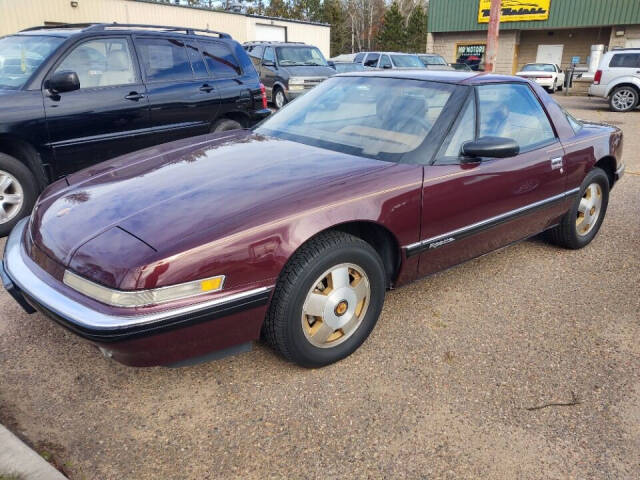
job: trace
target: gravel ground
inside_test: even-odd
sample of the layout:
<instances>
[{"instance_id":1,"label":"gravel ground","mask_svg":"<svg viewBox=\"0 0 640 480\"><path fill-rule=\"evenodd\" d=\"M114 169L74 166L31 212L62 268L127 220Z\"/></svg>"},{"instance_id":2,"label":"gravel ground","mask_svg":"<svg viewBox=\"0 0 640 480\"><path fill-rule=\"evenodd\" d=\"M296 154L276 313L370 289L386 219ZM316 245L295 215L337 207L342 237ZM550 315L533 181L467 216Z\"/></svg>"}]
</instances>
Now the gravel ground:
<instances>
[{"instance_id":1,"label":"gravel ground","mask_svg":"<svg viewBox=\"0 0 640 480\"><path fill-rule=\"evenodd\" d=\"M627 174L614 190L601 232L590 246L580 251L563 251L535 238L389 293L380 322L368 341L350 358L321 370L305 370L284 362L264 345L257 345L252 352L212 363L178 369L136 369L120 366L40 315L26 316L3 291L0 295L0 422L51 456L72 479L365 478L598 478L637 479L640 463L640 155L640 111L614 115L601 100L559 96L559 100L580 118L610 122L624 129ZM550 403L577 403L529 410Z\"/></svg>"}]
</instances>

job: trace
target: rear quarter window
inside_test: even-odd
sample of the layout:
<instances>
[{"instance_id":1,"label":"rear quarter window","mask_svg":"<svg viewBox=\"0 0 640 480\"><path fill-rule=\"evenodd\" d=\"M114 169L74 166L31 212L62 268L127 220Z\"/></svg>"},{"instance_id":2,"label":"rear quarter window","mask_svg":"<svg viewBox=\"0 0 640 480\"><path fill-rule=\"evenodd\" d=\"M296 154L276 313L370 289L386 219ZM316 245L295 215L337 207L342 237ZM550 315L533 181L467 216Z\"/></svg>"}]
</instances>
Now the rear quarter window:
<instances>
[{"instance_id":1,"label":"rear quarter window","mask_svg":"<svg viewBox=\"0 0 640 480\"><path fill-rule=\"evenodd\" d=\"M640 68L640 53L621 53L619 54L614 54L610 61L609 66L611 68Z\"/></svg>"},{"instance_id":2,"label":"rear quarter window","mask_svg":"<svg viewBox=\"0 0 640 480\"><path fill-rule=\"evenodd\" d=\"M241 74L241 69L237 60L230 48L222 42L212 41L204 41L200 40L201 49L205 62L210 73L215 76L236 76Z\"/></svg>"}]
</instances>

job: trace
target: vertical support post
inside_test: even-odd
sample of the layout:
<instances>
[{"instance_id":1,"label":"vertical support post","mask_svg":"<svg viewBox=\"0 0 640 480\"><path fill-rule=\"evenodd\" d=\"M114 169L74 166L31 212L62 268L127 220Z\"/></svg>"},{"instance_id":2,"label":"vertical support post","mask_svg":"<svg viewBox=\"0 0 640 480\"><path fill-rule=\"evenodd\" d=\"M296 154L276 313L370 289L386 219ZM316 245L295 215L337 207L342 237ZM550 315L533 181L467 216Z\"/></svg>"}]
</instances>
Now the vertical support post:
<instances>
[{"instance_id":1,"label":"vertical support post","mask_svg":"<svg viewBox=\"0 0 640 480\"><path fill-rule=\"evenodd\" d=\"M493 72L495 69L495 65L498 51L499 35L499 28L501 8L501 0L491 0L490 11L490 17L488 29L486 54L485 65L485 72Z\"/></svg>"}]
</instances>

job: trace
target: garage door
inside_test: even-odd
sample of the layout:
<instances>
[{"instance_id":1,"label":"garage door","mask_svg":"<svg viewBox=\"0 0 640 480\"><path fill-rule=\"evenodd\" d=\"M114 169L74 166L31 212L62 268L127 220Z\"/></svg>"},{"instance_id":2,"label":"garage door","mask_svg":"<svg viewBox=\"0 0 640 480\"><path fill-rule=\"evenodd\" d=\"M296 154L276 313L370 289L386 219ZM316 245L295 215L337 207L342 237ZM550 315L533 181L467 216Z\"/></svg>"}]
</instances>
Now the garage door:
<instances>
[{"instance_id":1,"label":"garage door","mask_svg":"<svg viewBox=\"0 0 640 480\"><path fill-rule=\"evenodd\" d=\"M625 48L640 48L640 39L627 39L625 43Z\"/></svg>"},{"instance_id":2,"label":"garage door","mask_svg":"<svg viewBox=\"0 0 640 480\"><path fill-rule=\"evenodd\" d=\"M563 45L539 45L537 50L536 63L550 63L560 65L562 64Z\"/></svg>"},{"instance_id":3,"label":"garage door","mask_svg":"<svg viewBox=\"0 0 640 480\"><path fill-rule=\"evenodd\" d=\"M271 25L259 24L255 24L255 40L260 41L273 41L286 42L286 27L277 26Z\"/></svg>"}]
</instances>

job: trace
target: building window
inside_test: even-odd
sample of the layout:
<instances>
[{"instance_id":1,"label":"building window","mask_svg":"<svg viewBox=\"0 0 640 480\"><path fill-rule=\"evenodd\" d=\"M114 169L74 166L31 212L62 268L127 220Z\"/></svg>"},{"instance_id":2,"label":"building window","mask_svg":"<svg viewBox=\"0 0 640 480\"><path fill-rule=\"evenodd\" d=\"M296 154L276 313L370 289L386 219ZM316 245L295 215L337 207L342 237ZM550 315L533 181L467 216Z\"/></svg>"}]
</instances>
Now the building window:
<instances>
[{"instance_id":1,"label":"building window","mask_svg":"<svg viewBox=\"0 0 640 480\"><path fill-rule=\"evenodd\" d=\"M482 43L478 43L476 44L457 44L455 53L456 63L461 63L469 65L470 68L475 71L484 71L485 65L485 56L486 44Z\"/></svg>"}]
</instances>

